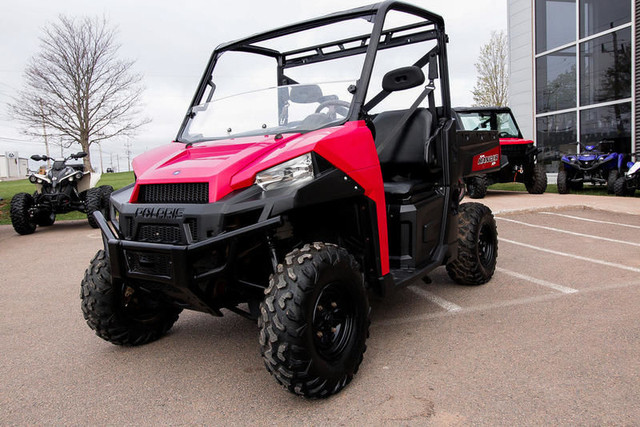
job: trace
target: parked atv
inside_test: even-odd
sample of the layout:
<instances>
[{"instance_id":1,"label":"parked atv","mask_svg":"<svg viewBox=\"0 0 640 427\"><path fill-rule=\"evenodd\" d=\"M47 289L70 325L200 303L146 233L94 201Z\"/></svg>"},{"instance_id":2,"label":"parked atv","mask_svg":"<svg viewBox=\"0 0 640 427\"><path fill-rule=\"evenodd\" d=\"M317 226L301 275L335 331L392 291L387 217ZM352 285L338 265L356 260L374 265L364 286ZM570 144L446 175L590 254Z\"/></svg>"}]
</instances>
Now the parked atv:
<instances>
[{"instance_id":1,"label":"parked atv","mask_svg":"<svg viewBox=\"0 0 640 427\"><path fill-rule=\"evenodd\" d=\"M499 132L500 144L500 170L490 173L478 173L464 178L468 193L471 198L482 198L486 195L487 187L495 183L519 182L524 183L527 190L530 194L541 194L545 192L547 185L547 176L543 165L537 162L537 155L541 150L535 146L533 141L524 139L510 108L506 107L459 107L454 109L458 125L461 129L472 130L491 130Z\"/></svg>"},{"instance_id":2,"label":"parked atv","mask_svg":"<svg viewBox=\"0 0 640 427\"><path fill-rule=\"evenodd\" d=\"M82 309L87 323L99 337L119 345L140 345L162 337L170 329L184 308L221 316L224 309L258 321L260 350L268 371L289 391L308 397L325 397L338 392L352 380L362 362L370 329L368 290L384 295L390 288L410 284L443 264L452 280L465 285L482 285L490 280L495 270L498 246L496 224L490 208L478 203L458 204L463 193L461 178L477 166L471 161L497 149L499 143L496 132L457 131L451 109L444 23L442 17L412 5L391 1L332 14L221 45L214 51L174 143L138 156L133 163L137 182L111 194L111 221L100 212L93 213L103 234L104 249L95 255L81 284ZM320 44L308 44L320 35Z\"/></svg>"},{"instance_id":3,"label":"parked atv","mask_svg":"<svg viewBox=\"0 0 640 427\"><path fill-rule=\"evenodd\" d=\"M613 193L615 182L625 170L624 155L612 151L613 147L613 142L604 140L597 145L586 145L580 154L572 155L567 154L562 156L557 178L558 193L562 194L566 194L573 190L581 190L585 183L589 183L601 185L606 185L608 193Z\"/></svg>"},{"instance_id":4,"label":"parked atv","mask_svg":"<svg viewBox=\"0 0 640 427\"><path fill-rule=\"evenodd\" d=\"M33 233L37 226L49 226L54 224L57 214L79 211L87 214L89 224L96 229L98 225L92 213L99 210L103 216L108 217L108 206L110 194L114 189L110 186L102 186L94 188L101 175L85 171L83 164L67 164L67 160L75 160L85 157L86 153L80 152L65 158L55 159L42 155L32 155L31 159L37 161L54 160L51 168L43 173L32 173L29 177L29 181L37 186L33 195L26 193L18 193L11 199L10 215L13 227L17 233L24 235Z\"/></svg>"},{"instance_id":5,"label":"parked atv","mask_svg":"<svg viewBox=\"0 0 640 427\"><path fill-rule=\"evenodd\" d=\"M640 151L635 153L636 161L627 163L628 171L617 179L614 184L614 192L616 196L633 196L636 190L640 190Z\"/></svg>"}]
</instances>

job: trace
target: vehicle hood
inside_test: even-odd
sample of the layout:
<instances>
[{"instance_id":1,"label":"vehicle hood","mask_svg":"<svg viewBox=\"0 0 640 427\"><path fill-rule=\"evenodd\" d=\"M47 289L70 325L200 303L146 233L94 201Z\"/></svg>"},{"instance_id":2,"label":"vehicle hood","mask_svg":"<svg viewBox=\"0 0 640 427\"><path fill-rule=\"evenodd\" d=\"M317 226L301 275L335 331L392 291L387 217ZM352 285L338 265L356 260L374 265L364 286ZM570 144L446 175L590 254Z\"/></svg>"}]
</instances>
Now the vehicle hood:
<instances>
[{"instance_id":1,"label":"vehicle hood","mask_svg":"<svg viewBox=\"0 0 640 427\"><path fill-rule=\"evenodd\" d=\"M345 125L332 128L326 128L303 134L297 133L277 135L253 136L195 143L190 145L176 142L149 151L135 158L133 162L133 168L136 175L136 183L130 202L136 202L140 185L190 183L209 183L209 202L214 202L235 190L252 185L258 172L313 150L316 144L344 131Z\"/></svg>"}]
</instances>

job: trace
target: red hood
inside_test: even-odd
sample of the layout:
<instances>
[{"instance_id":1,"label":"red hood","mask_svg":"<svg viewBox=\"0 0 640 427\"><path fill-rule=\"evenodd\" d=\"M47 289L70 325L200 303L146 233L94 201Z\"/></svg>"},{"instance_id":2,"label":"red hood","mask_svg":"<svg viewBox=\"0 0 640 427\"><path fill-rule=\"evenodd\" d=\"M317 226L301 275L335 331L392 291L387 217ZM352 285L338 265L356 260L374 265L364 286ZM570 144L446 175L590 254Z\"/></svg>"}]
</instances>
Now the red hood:
<instances>
[{"instance_id":1,"label":"red hood","mask_svg":"<svg viewBox=\"0 0 640 427\"><path fill-rule=\"evenodd\" d=\"M255 179L255 173L303 154L312 150L316 143L351 126L347 125L331 128L327 128L304 134L284 134L282 138L276 140L274 135L246 137L196 143L189 147L185 144L176 142L147 152L135 158L133 162L133 168L137 178L136 185L131 198L132 202L136 201L139 185L166 183L182 183L209 182L209 201L214 202L236 189L252 185Z\"/></svg>"}]
</instances>

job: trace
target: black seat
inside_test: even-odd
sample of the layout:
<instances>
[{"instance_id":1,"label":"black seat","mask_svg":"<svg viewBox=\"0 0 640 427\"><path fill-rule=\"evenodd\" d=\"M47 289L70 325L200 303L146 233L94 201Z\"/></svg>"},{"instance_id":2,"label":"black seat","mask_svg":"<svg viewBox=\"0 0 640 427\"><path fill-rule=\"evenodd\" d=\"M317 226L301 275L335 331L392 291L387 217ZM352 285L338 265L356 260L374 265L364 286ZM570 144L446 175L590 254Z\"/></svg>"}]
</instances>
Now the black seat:
<instances>
[{"instance_id":1,"label":"black seat","mask_svg":"<svg viewBox=\"0 0 640 427\"><path fill-rule=\"evenodd\" d=\"M425 163L425 144L429 137L432 122L432 118L429 110L420 107L410 118L402 130L388 139L390 134L407 110L390 111L378 114L373 120L375 131L375 143L378 150L383 143L385 144L379 154L384 183L385 193L394 198L404 198L416 192L428 190L433 185L428 178L428 169Z\"/></svg>"},{"instance_id":2,"label":"black seat","mask_svg":"<svg viewBox=\"0 0 640 427\"><path fill-rule=\"evenodd\" d=\"M415 111L402 130L389 139L389 135L404 115L407 110L396 110L381 113L374 117L373 122L375 130L375 143L378 150L384 142L383 150L378 154L385 182L391 181L398 175L410 179L423 177L426 172L424 151L426 142L429 137L432 122L432 118L428 109L420 108Z\"/></svg>"}]
</instances>

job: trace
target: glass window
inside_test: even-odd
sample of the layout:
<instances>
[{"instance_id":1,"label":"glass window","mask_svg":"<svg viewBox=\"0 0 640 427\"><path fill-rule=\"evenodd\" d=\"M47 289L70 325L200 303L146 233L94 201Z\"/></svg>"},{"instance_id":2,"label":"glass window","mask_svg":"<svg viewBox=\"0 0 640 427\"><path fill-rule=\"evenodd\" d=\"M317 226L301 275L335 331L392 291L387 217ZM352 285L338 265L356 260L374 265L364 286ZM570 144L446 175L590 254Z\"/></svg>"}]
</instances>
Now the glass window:
<instances>
[{"instance_id":1,"label":"glass window","mask_svg":"<svg viewBox=\"0 0 640 427\"><path fill-rule=\"evenodd\" d=\"M536 138L537 146L544 150L538 157L547 167L547 171L552 172L556 172L558 168L560 159L563 154L576 152L577 138L577 114L573 112L536 118L537 132Z\"/></svg>"},{"instance_id":2,"label":"glass window","mask_svg":"<svg viewBox=\"0 0 640 427\"><path fill-rule=\"evenodd\" d=\"M619 152L626 153L631 152L631 103L622 103L613 105L584 110L581 113L580 136L580 140L582 144L589 144L596 143L604 139L615 141L615 150Z\"/></svg>"},{"instance_id":3,"label":"glass window","mask_svg":"<svg viewBox=\"0 0 640 427\"><path fill-rule=\"evenodd\" d=\"M580 98L581 105L586 105L622 99L631 97L631 63L632 59L631 40L631 29L628 28L613 32L580 44L580 54L581 68L580 85L581 89Z\"/></svg>"},{"instance_id":4,"label":"glass window","mask_svg":"<svg viewBox=\"0 0 640 427\"><path fill-rule=\"evenodd\" d=\"M580 0L580 36L583 37L589 36L630 22L631 18L631 0Z\"/></svg>"},{"instance_id":5,"label":"glass window","mask_svg":"<svg viewBox=\"0 0 640 427\"><path fill-rule=\"evenodd\" d=\"M536 111L540 113L561 110L576 107L576 47L571 47L541 57L536 59Z\"/></svg>"},{"instance_id":6,"label":"glass window","mask_svg":"<svg viewBox=\"0 0 640 427\"><path fill-rule=\"evenodd\" d=\"M566 44L576 40L576 4L575 0L536 0L536 52L540 53Z\"/></svg>"}]
</instances>

